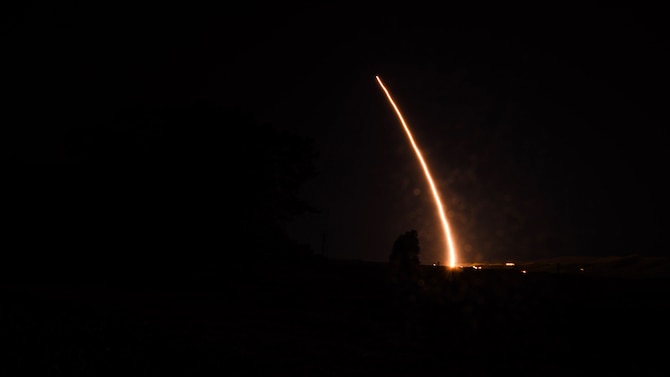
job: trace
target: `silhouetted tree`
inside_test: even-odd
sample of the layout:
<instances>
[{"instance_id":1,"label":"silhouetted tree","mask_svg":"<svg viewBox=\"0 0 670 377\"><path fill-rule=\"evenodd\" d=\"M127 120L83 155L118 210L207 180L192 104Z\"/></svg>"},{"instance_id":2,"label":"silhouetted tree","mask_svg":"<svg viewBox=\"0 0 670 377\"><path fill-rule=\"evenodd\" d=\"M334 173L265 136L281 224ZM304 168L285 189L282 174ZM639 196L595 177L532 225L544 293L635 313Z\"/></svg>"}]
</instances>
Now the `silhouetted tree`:
<instances>
[{"instance_id":1,"label":"silhouetted tree","mask_svg":"<svg viewBox=\"0 0 670 377\"><path fill-rule=\"evenodd\" d=\"M392 277L397 283L404 284L412 282L416 279L418 271L420 247L419 245L418 234L416 230L410 230L398 237L394 242L390 256L390 262Z\"/></svg>"},{"instance_id":2,"label":"silhouetted tree","mask_svg":"<svg viewBox=\"0 0 670 377\"><path fill-rule=\"evenodd\" d=\"M231 259L262 258L260 254L288 252L298 243L288 236L284 226L289 220L315 210L300 197L301 185L317 175L313 164L317 155L311 140L267 124L258 123L248 113L221 109L207 102L169 107L130 107L74 127L64 134L68 164L50 167L28 181L17 180L32 190L14 190L23 197L10 198L15 203L31 203L30 223L24 227L36 235L45 230L58 235L61 242L48 244L49 250L62 249L61 258L67 253L103 257L106 263L96 263L100 267L112 265L124 269L131 265L145 265L153 271L196 264L200 266L222 264Z\"/></svg>"}]
</instances>

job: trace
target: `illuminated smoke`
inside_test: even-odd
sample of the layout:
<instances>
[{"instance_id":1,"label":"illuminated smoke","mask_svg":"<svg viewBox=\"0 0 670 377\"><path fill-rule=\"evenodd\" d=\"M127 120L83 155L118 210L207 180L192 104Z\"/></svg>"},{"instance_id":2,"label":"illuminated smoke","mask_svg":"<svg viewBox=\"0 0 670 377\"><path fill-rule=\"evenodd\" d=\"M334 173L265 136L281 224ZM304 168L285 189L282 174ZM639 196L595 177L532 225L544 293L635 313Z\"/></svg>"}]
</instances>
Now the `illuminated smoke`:
<instances>
[{"instance_id":1,"label":"illuminated smoke","mask_svg":"<svg viewBox=\"0 0 670 377\"><path fill-rule=\"evenodd\" d=\"M450 229L440 197L429 171L427 164L426 164L418 147L415 142L410 130L405 121L400 111L389 92L382 82L379 76L375 76L377 81L384 92L397 115L420 162L432 191L437 207L443 227L448 247L448 253L449 267L456 267L456 254Z\"/></svg>"}]
</instances>

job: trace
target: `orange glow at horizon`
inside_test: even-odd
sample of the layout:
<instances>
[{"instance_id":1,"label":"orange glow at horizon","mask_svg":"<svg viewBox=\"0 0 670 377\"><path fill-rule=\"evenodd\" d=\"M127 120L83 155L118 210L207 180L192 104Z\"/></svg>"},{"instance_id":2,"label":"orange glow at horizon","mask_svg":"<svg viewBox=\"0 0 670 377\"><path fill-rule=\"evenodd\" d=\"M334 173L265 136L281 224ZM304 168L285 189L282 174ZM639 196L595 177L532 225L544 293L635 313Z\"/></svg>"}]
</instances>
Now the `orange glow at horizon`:
<instances>
[{"instance_id":1,"label":"orange glow at horizon","mask_svg":"<svg viewBox=\"0 0 670 377\"><path fill-rule=\"evenodd\" d=\"M410 130L403 117L398 107L395 103L390 93L381 80L379 76L375 76L377 81L382 89L385 93L389 101L396 113L404 129L415 152L424 171L426 177L430 186L436 203L440 217L443 226L448 247L448 253L449 267L453 268L456 267L456 253L450 229L441 200L428 168L418 147L415 142Z\"/></svg>"}]
</instances>

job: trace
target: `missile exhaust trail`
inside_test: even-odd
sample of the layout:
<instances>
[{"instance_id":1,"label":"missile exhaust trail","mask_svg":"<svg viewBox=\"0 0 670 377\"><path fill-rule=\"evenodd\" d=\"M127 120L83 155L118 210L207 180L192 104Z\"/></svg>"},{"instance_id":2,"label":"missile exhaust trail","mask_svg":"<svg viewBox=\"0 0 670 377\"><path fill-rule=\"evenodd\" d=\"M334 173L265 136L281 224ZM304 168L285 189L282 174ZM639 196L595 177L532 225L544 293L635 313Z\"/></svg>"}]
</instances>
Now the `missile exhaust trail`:
<instances>
[{"instance_id":1,"label":"missile exhaust trail","mask_svg":"<svg viewBox=\"0 0 670 377\"><path fill-rule=\"evenodd\" d=\"M379 76L375 76L379 85L386 95L391 105L395 111L406 133L411 144L422 167L432 191L444 230L446 242L448 246L448 265L452 268L456 267L456 253L450 229L441 200L428 168L418 147L415 142L411 132L402 115L398 107L395 103L390 93L381 80Z\"/></svg>"}]
</instances>

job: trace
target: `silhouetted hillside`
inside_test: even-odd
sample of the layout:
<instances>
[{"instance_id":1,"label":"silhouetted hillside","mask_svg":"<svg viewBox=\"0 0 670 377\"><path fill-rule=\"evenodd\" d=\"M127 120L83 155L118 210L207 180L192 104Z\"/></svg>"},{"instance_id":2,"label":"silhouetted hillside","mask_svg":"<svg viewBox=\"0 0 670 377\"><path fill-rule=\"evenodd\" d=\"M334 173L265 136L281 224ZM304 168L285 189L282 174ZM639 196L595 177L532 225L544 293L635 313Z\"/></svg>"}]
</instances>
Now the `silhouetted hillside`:
<instances>
[{"instance_id":1,"label":"silhouetted hillside","mask_svg":"<svg viewBox=\"0 0 670 377\"><path fill-rule=\"evenodd\" d=\"M516 270L458 270L451 272L441 267L423 266L414 285L398 286L390 280L388 264L323 260L312 263L262 263L232 266L221 273L187 285L96 286L78 285L2 285L3 348L14 356L2 366L6 372L23 371L42 373L52 370L83 375L112 375L128 369L139 375L166 372L193 373L243 371L253 374L271 372L277 375L355 375L372 373L390 376L458 374L484 377L504 373L526 376L600 374L657 376L665 369L662 347L656 341L668 337L670 280L666 279L626 279L540 272L523 274Z\"/></svg>"}]
</instances>

